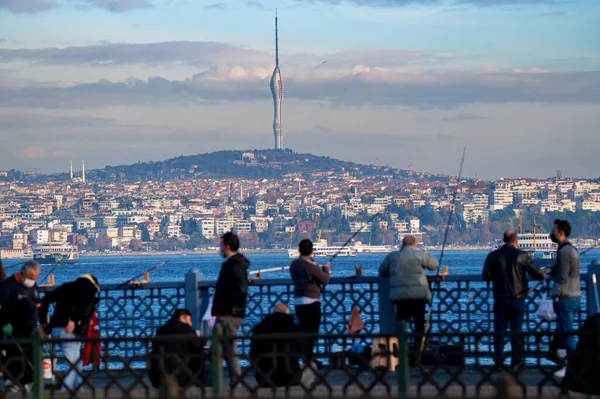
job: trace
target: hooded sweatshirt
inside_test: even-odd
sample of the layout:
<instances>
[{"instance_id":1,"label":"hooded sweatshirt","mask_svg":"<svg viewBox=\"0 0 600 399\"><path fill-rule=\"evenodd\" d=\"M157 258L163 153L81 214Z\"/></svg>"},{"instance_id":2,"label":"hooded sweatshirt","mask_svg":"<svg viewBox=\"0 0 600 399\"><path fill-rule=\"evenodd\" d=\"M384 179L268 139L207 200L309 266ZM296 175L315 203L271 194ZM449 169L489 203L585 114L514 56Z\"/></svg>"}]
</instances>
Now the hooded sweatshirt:
<instances>
[{"instance_id":1,"label":"hooded sweatshirt","mask_svg":"<svg viewBox=\"0 0 600 399\"><path fill-rule=\"evenodd\" d=\"M88 324L91 318L98 300L95 296L101 291L94 277L88 274L80 277L74 281L66 283L47 293L42 301L39 313L42 324L48 324L49 329L66 327L69 321L75 322L75 334L80 336L86 334ZM48 309L51 304L55 304L55 308L49 324L48 322Z\"/></svg>"}]
</instances>

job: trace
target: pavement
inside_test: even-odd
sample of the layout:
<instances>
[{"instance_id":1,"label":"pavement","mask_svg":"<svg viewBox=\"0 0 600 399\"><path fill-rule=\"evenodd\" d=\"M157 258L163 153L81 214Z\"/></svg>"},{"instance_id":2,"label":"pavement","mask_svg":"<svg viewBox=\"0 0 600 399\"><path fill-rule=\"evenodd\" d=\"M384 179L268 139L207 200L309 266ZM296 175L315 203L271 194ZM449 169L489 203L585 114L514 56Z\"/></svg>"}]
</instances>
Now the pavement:
<instances>
[{"instance_id":1,"label":"pavement","mask_svg":"<svg viewBox=\"0 0 600 399\"><path fill-rule=\"evenodd\" d=\"M377 398L398 397L397 374L347 368L343 370L321 370L319 380L315 388L309 394L301 387L281 388L275 389L257 388L254 376L250 373L245 377L243 386L230 390L226 370L223 371L224 381L221 397L300 398L309 396L313 398L351 398L368 397ZM506 374L500 373L492 373L490 369L476 369L467 367L433 371L410 369L408 397L462 397L493 398L497 394L493 383ZM127 370L98 371L89 376L88 383L75 397L81 398L159 398L166 397L153 388L146 377L146 370ZM514 376L517 382L516 397L555 398L561 395L559 387L560 381L552 376L553 368L541 369L523 369ZM183 397L214 397L213 388L191 388L184 392ZM46 390L44 396L48 397L65 398L69 397L68 392ZM20 398L31 396L7 392L6 398ZM569 392L568 398L590 397Z\"/></svg>"}]
</instances>

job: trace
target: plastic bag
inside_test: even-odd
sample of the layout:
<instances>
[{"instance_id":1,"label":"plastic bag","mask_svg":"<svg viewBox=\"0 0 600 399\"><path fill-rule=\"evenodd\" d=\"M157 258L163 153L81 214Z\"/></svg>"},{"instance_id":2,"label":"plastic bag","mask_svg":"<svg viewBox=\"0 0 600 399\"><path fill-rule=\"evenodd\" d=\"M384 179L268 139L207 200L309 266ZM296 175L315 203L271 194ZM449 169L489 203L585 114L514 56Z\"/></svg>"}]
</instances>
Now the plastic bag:
<instances>
[{"instance_id":1,"label":"plastic bag","mask_svg":"<svg viewBox=\"0 0 600 399\"><path fill-rule=\"evenodd\" d=\"M545 321L551 322L554 316L553 301L547 299L547 294L543 292L541 301L535 314L542 319L547 320Z\"/></svg>"}]
</instances>

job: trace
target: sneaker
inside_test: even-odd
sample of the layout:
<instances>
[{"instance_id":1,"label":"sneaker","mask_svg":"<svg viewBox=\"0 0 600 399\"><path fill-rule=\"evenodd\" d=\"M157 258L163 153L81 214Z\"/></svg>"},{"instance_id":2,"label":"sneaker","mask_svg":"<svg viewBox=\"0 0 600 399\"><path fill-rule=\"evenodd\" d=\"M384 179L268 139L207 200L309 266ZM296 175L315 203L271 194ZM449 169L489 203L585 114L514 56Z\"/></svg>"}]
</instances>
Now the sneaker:
<instances>
[{"instance_id":1,"label":"sneaker","mask_svg":"<svg viewBox=\"0 0 600 399\"><path fill-rule=\"evenodd\" d=\"M558 378L564 378L566 374L566 367L564 367L554 373L554 376Z\"/></svg>"},{"instance_id":2,"label":"sneaker","mask_svg":"<svg viewBox=\"0 0 600 399\"><path fill-rule=\"evenodd\" d=\"M33 385L31 383L29 384L25 384L22 389L17 385L12 384L7 387L7 391L14 393L18 393L22 392L24 393L28 393L32 392Z\"/></svg>"}]
</instances>

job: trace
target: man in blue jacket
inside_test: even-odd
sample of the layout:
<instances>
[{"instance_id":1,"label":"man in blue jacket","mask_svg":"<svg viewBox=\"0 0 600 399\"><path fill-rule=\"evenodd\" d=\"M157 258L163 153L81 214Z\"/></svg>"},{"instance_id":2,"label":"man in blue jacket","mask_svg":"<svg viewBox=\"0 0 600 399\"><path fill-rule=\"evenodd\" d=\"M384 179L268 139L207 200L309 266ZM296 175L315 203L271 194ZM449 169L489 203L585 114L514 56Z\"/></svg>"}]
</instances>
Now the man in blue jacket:
<instances>
[{"instance_id":1,"label":"man in blue jacket","mask_svg":"<svg viewBox=\"0 0 600 399\"><path fill-rule=\"evenodd\" d=\"M39 297L36 282L40 273L40 265L34 261L28 261L22 267L20 271L0 283L0 306L2 310L2 326L10 325L12 329L12 336L16 339L30 338L35 330L38 322L38 309ZM33 371L32 367L33 359L32 346L25 344L6 344L4 348L6 355L6 372L3 378L10 379L9 390L15 392L21 391L30 392L32 388L33 376Z\"/></svg>"}]
</instances>

